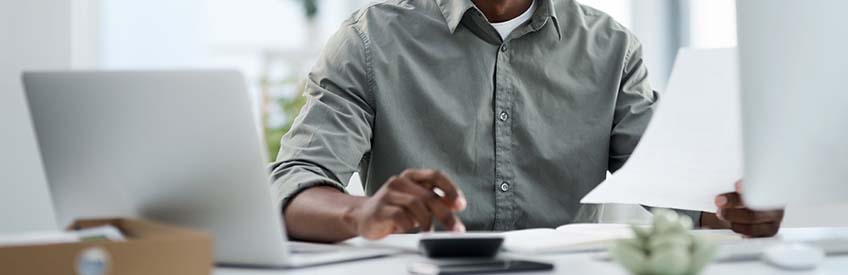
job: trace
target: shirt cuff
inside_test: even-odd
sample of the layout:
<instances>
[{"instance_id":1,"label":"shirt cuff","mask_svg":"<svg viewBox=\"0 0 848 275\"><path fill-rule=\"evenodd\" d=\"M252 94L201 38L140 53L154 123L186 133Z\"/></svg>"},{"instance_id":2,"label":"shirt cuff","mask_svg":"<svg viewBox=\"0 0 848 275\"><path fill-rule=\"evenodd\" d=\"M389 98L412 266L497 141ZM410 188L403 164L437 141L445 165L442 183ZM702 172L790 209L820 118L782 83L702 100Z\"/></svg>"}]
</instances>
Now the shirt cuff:
<instances>
[{"instance_id":1,"label":"shirt cuff","mask_svg":"<svg viewBox=\"0 0 848 275\"><path fill-rule=\"evenodd\" d=\"M669 209L674 211L680 215L689 217L692 220L693 224L693 228L700 228L701 224L701 216L703 212L699 211L687 210L673 209ZM655 207L646 206L642 206L647 209L649 212L653 212L652 211Z\"/></svg>"},{"instance_id":2,"label":"shirt cuff","mask_svg":"<svg viewBox=\"0 0 848 275\"><path fill-rule=\"evenodd\" d=\"M671 209L675 211L680 215L690 217L693 223L693 228L700 228L701 224L701 217L702 213L701 211L681 210L675 209Z\"/></svg>"}]
</instances>

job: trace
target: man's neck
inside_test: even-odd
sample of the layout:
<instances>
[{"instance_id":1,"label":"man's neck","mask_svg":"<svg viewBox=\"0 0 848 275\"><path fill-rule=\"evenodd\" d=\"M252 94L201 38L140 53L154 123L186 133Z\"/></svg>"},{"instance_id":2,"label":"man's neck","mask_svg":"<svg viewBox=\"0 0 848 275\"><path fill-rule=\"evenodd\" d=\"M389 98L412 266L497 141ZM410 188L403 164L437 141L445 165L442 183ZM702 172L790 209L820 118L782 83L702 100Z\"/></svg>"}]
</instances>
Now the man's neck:
<instances>
[{"instance_id":1,"label":"man's neck","mask_svg":"<svg viewBox=\"0 0 848 275\"><path fill-rule=\"evenodd\" d=\"M504 22L515 18L519 16L530 8L533 0L471 0L475 5L486 17L491 23L495 23Z\"/></svg>"}]
</instances>

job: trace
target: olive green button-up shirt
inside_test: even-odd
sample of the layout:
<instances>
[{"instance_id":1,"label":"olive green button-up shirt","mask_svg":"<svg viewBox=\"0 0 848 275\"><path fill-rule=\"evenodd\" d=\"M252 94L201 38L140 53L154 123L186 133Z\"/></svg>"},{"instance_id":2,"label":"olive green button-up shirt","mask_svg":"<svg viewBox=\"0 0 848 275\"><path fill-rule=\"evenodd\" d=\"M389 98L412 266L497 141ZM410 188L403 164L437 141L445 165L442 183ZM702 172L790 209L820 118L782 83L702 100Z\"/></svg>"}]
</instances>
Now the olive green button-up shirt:
<instances>
[{"instance_id":1,"label":"olive green button-up shirt","mask_svg":"<svg viewBox=\"0 0 848 275\"><path fill-rule=\"evenodd\" d=\"M332 186L343 190L353 173L359 172L367 195L374 194L388 178L408 168L440 169L456 182L468 198L468 209L458 214L469 230L508 230L535 227L554 227L575 221L582 197L605 179L607 172L620 168L636 146L653 113L658 97L650 86L641 47L634 35L607 15L571 0L540 0L533 18L503 40L470 0L391 0L366 7L355 13L329 41L306 82L305 92L308 100L282 144L278 160L272 166L273 187L281 204L285 206L299 191L316 186Z\"/></svg>"}]
</instances>

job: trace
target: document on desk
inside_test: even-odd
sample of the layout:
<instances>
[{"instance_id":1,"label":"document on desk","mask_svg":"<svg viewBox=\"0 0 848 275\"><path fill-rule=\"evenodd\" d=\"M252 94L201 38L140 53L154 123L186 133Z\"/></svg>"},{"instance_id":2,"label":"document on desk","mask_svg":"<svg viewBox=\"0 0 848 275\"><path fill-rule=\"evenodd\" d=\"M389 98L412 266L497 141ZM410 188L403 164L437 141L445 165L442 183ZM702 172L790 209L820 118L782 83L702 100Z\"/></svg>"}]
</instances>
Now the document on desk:
<instances>
[{"instance_id":1,"label":"document on desk","mask_svg":"<svg viewBox=\"0 0 848 275\"><path fill-rule=\"evenodd\" d=\"M614 244L617 240L634 238L632 225L624 224L567 224L554 229L530 229L505 232L504 250L509 252L531 254L574 253L604 251ZM739 240L740 236L728 230L692 230L693 234L719 242Z\"/></svg>"},{"instance_id":2,"label":"document on desk","mask_svg":"<svg viewBox=\"0 0 848 275\"><path fill-rule=\"evenodd\" d=\"M622 224L567 224L554 229L543 228L539 229L529 229L506 232L505 236L504 249L508 252L538 254L561 253L589 252L604 250L614 243L615 240L632 238L633 234L630 225Z\"/></svg>"},{"instance_id":3,"label":"document on desk","mask_svg":"<svg viewBox=\"0 0 848 275\"><path fill-rule=\"evenodd\" d=\"M699 50L684 50L680 51L667 91L661 98L659 106L641 141L626 164L614 174L584 197L580 202L589 204L613 203L637 204L658 207L715 212L714 197L719 194L733 191L735 182L742 178L742 147L739 91L735 49Z\"/></svg>"}]
</instances>

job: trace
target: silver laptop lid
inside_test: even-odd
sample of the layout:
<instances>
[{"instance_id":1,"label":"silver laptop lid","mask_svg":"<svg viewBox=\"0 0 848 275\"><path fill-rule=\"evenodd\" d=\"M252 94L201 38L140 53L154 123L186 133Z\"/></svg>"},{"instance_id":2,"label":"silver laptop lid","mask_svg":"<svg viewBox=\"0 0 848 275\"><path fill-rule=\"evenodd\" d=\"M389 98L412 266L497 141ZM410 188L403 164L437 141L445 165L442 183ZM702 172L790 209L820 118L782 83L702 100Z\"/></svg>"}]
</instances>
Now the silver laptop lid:
<instances>
[{"instance_id":1,"label":"silver laptop lid","mask_svg":"<svg viewBox=\"0 0 848 275\"><path fill-rule=\"evenodd\" d=\"M178 71L152 72L53 72L25 73L24 80L28 101L59 223L65 225L78 218L112 216L137 217L206 230L214 235L216 260L221 263L255 265L283 265L286 254L284 243L285 237L278 207L272 200L263 147L255 125L244 80L240 73L232 71Z\"/></svg>"}]
</instances>

